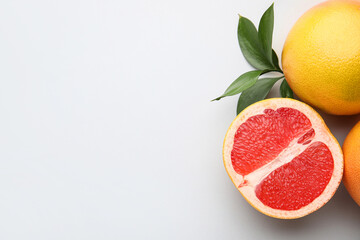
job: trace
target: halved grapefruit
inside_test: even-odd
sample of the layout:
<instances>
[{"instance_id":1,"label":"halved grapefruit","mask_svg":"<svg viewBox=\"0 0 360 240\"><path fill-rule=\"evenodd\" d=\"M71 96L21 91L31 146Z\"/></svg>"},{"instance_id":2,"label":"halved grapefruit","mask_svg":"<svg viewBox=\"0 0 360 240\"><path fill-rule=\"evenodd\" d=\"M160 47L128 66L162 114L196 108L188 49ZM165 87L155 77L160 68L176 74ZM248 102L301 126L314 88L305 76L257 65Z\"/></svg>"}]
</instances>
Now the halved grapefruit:
<instances>
[{"instance_id":1,"label":"halved grapefruit","mask_svg":"<svg viewBox=\"0 0 360 240\"><path fill-rule=\"evenodd\" d=\"M319 114L309 106L299 101L291 99L280 99L274 98L258 102L243 110L235 119L226 133L223 149L223 157L225 168L233 183L251 205L264 214L277 218L289 219L302 217L322 207L333 195L341 182L343 171L343 154L340 146L329 130Z\"/></svg>"}]
</instances>

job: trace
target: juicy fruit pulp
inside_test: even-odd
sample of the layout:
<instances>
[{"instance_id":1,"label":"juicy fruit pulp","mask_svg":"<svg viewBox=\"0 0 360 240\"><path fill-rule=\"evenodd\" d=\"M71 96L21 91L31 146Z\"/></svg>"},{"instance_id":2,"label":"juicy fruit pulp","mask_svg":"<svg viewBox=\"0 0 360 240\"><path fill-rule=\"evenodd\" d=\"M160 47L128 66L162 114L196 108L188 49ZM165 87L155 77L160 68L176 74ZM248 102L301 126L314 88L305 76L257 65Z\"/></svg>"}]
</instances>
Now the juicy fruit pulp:
<instances>
[{"instance_id":1,"label":"juicy fruit pulp","mask_svg":"<svg viewBox=\"0 0 360 240\"><path fill-rule=\"evenodd\" d=\"M232 164L236 172L241 175L245 176L275 159L295 139L297 144L309 145L302 153L294 158L289 162L273 171L257 185L255 191L257 196L262 203L272 208L286 210L296 210L307 205L320 195L324 190L331 178L334 167L334 162L331 153L326 145L321 142L317 142L311 143L313 137L316 133L312 127L308 118L298 110L290 108L280 108L275 111L271 109L265 109L263 114L256 115L251 117L239 127L235 135L233 149L231 155ZM296 144L291 147L296 149Z\"/></svg>"},{"instance_id":2,"label":"juicy fruit pulp","mask_svg":"<svg viewBox=\"0 0 360 240\"><path fill-rule=\"evenodd\" d=\"M315 142L308 147L305 151L288 163L270 173L256 188L256 195L264 204L276 209L291 210L296 210L309 204L322 193L329 182L333 172L334 166L332 155L326 145L320 142Z\"/></svg>"},{"instance_id":3,"label":"juicy fruit pulp","mask_svg":"<svg viewBox=\"0 0 360 240\"><path fill-rule=\"evenodd\" d=\"M296 100L283 98L281 99L269 99L255 103L244 110L236 117L226 133L223 150L223 157L226 170L234 184L250 204L259 211L267 215L279 218L298 218L306 215L318 209L330 200L340 183L343 169L343 155L339 145L319 115L309 106Z\"/></svg>"},{"instance_id":4,"label":"juicy fruit pulp","mask_svg":"<svg viewBox=\"0 0 360 240\"><path fill-rule=\"evenodd\" d=\"M232 152L232 160L233 166L236 172L242 175L245 175L264 165L274 159L293 139L311 128L311 124L305 115L294 109L288 108L281 108L275 111L271 109L265 109L263 114L256 115L251 117L238 128L234 140L234 146Z\"/></svg>"}]
</instances>

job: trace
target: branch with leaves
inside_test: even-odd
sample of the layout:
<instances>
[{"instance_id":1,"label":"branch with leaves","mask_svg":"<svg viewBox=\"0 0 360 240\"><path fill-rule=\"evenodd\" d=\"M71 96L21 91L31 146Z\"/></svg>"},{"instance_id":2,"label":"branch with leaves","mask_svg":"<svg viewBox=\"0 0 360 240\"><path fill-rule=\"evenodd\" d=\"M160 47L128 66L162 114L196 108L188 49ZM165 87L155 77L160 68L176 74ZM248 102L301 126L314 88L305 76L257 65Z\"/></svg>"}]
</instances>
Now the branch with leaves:
<instances>
[{"instance_id":1,"label":"branch with leaves","mask_svg":"<svg viewBox=\"0 0 360 240\"><path fill-rule=\"evenodd\" d=\"M249 19L239 15L238 32L238 41L243 55L249 64L256 69L243 74L234 81L225 91L221 96L212 100L212 101L219 100L225 97L235 95L241 93L238 101L237 110L237 114L253 103L265 99L271 89L278 80L283 80L280 86L280 93L283 98L293 98L293 93L287 82L279 65L278 57L276 53L272 48L272 40L274 24L274 16L273 3L265 12L261 18L258 29L258 31L255 26ZM264 73L275 72L282 74L280 77L266 78L260 78Z\"/></svg>"}]
</instances>

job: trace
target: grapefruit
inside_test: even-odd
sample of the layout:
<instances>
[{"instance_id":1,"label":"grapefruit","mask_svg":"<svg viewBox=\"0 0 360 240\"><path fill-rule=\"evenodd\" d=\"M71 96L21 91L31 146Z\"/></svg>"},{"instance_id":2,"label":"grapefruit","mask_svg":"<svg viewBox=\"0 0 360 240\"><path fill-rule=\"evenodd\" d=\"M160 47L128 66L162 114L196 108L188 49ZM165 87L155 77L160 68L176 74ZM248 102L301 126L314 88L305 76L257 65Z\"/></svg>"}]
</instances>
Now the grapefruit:
<instances>
[{"instance_id":1,"label":"grapefruit","mask_svg":"<svg viewBox=\"0 0 360 240\"><path fill-rule=\"evenodd\" d=\"M345 164L344 167L344 184L346 188L356 203L360 206L360 148L360 121L355 126L350 132L346 138L343 145L344 157Z\"/></svg>"},{"instance_id":2,"label":"grapefruit","mask_svg":"<svg viewBox=\"0 0 360 240\"><path fill-rule=\"evenodd\" d=\"M350 0L334 0L327 1L312 8L299 18L289 33L284 45L282 56L282 65L284 74L291 88L300 99L309 104L319 108L328 113L338 115L350 115L360 113L360 1Z\"/></svg>"},{"instance_id":3,"label":"grapefruit","mask_svg":"<svg viewBox=\"0 0 360 240\"><path fill-rule=\"evenodd\" d=\"M223 159L226 170L235 186L250 204L262 213L273 217L287 219L302 217L318 209L330 200L338 187L342 178L343 168L343 157L341 148L336 140L329 130L320 116L311 107L297 100L282 98L274 98L258 102L248 107L239 114L232 123L226 134L223 147Z\"/></svg>"}]
</instances>

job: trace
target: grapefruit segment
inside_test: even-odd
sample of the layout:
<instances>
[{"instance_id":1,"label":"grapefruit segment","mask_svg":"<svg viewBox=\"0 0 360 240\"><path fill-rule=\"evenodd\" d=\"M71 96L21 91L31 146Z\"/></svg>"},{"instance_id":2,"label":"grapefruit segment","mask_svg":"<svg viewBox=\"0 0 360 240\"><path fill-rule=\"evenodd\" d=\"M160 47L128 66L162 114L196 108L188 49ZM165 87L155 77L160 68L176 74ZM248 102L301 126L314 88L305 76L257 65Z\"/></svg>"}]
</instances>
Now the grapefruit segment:
<instances>
[{"instance_id":1,"label":"grapefruit segment","mask_svg":"<svg viewBox=\"0 0 360 240\"><path fill-rule=\"evenodd\" d=\"M234 184L247 200L256 208L265 214L279 218L297 218L309 214L322 206L329 200L336 190L342 178L343 160L341 148L326 126L321 117L309 106L301 102L290 99L269 99L251 105L238 115L231 125L226 135L223 150L224 165Z\"/></svg>"},{"instance_id":2,"label":"grapefruit segment","mask_svg":"<svg viewBox=\"0 0 360 240\"><path fill-rule=\"evenodd\" d=\"M300 138L299 137L298 143L301 144L305 145L310 143L311 141L311 137L312 139L315 135L315 131L312 127L311 129Z\"/></svg>"},{"instance_id":3,"label":"grapefruit segment","mask_svg":"<svg viewBox=\"0 0 360 240\"><path fill-rule=\"evenodd\" d=\"M308 118L298 110L291 108L280 108L275 110L271 109L265 109L263 114L259 114L251 117L238 128L235 135L231 158L234 169L238 174L245 175L264 165L274 159L283 149L287 147L292 140L312 127Z\"/></svg>"},{"instance_id":4,"label":"grapefruit segment","mask_svg":"<svg viewBox=\"0 0 360 240\"><path fill-rule=\"evenodd\" d=\"M334 162L331 153L326 145L321 142L316 142L312 144L299 155L289 162L273 171L263 180L256 187L255 191L256 195L262 203L274 209L291 210L296 210L309 204L322 193L329 182L333 172L334 166Z\"/></svg>"}]
</instances>

